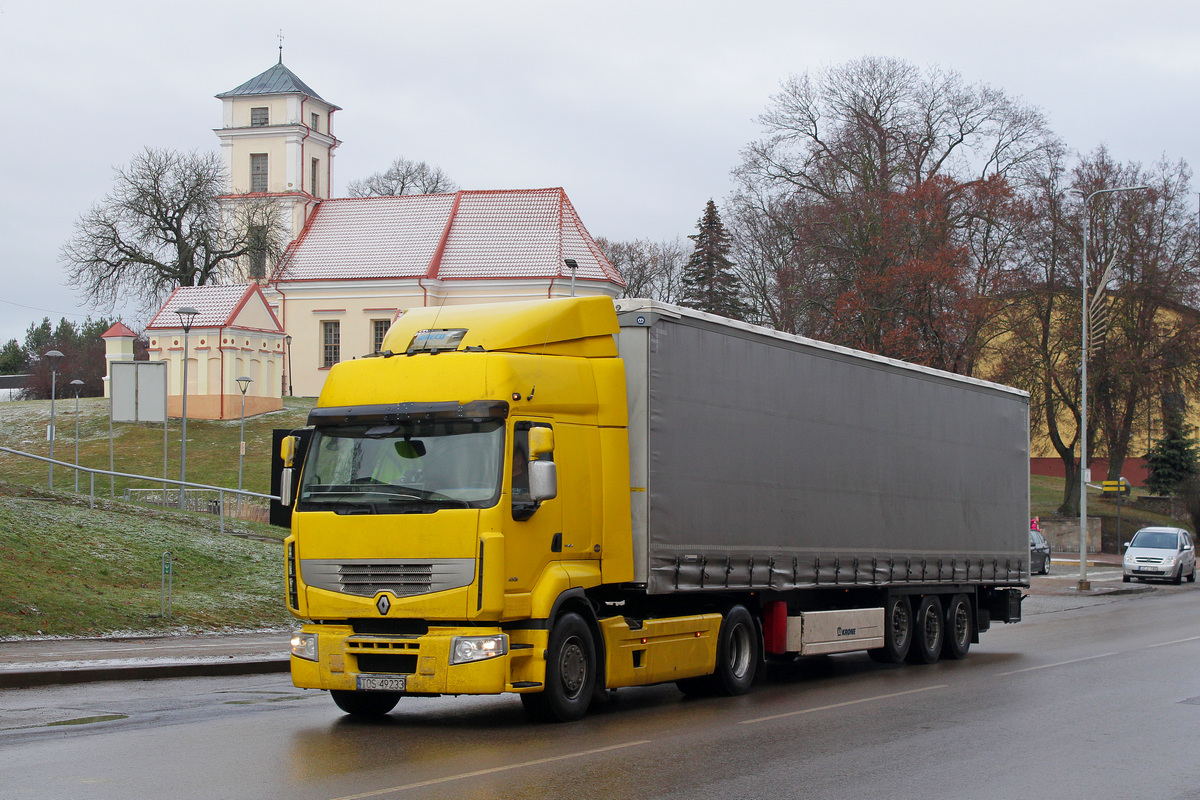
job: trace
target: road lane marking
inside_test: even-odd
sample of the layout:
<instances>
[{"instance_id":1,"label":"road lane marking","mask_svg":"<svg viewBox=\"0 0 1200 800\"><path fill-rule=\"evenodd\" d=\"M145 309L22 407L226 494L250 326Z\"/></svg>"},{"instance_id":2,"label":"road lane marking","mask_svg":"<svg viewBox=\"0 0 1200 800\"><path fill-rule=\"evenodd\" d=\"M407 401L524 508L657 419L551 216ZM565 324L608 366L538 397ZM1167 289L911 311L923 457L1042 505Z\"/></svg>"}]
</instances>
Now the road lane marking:
<instances>
[{"instance_id":1,"label":"road lane marking","mask_svg":"<svg viewBox=\"0 0 1200 800\"><path fill-rule=\"evenodd\" d=\"M1049 668L1079 663L1110 656L1118 655L1118 652L1110 652L1067 661L1059 662L999 673L999 676L1006 676L1039 670Z\"/></svg>"},{"instance_id":2,"label":"road lane marking","mask_svg":"<svg viewBox=\"0 0 1200 800\"><path fill-rule=\"evenodd\" d=\"M402 785L334 798L331 800L358 800L407 791L412 789L425 787L513 770L553 763L650 743L651 740L639 740L610 746L545 758L505 765Z\"/></svg>"},{"instance_id":3,"label":"road lane marking","mask_svg":"<svg viewBox=\"0 0 1200 800\"><path fill-rule=\"evenodd\" d=\"M871 702L920 693L940 689L948 688L947 684L942 684L906 691L886 694L822 706L740 721L740 724L751 724L845 707Z\"/></svg>"},{"instance_id":4,"label":"road lane marking","mask_svg":"<svg viewBox=\"0 0 1200 800\"><path fill-rule=\"evenodd\" d=\"M1147 649L1151 649L1159 647L1200 640L1200 635L1186 638L1147 646Z\"/></svg>"}]
</instances>

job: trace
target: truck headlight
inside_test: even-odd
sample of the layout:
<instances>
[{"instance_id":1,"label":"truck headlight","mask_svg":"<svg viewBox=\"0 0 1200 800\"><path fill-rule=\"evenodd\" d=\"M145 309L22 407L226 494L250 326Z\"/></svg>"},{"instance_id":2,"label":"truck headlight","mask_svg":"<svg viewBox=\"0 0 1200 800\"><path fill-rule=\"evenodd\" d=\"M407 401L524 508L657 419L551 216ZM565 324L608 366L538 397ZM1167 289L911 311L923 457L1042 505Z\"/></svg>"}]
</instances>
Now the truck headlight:
<instances>
[{"instance_id":1,"label":"truck headlight","mask_svg":"<svg viewBox=\"0 0 1200 800\"><path fill-rule=\"evenodd\" d=\"M450 665L485 660L506 654L508 650L508 636L504 634L487 636L459 636L452 639L450 659Z\"/></svg>"},{"instance_id":2,"label":"truck headlight","mask_svg":"<svg viewBox=\"0 0 1200 800\"><path fill-rule=\"evenodd\" d=\"M291 654L297 657L312 661L318 661L318 634L314 633L308 633L301 631L297 631L293 636L290 642L291 650Z\"/></svg>"}]
</instances>

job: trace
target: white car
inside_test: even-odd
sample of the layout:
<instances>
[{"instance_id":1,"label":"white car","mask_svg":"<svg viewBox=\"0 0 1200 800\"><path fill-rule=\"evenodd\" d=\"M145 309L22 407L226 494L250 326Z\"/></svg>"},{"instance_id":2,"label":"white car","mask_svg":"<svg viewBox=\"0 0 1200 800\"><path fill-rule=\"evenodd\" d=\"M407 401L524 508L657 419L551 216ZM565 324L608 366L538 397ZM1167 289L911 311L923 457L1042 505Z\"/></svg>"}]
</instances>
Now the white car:
<instances>
[{"instance_id":1,"label":"white car","mask_svg":"<svg viewBox=\"0 0 1200 800\"><path fill-rule=\"evenodd\" d=\"M1149 578L1168 579L1178 585L1185 576L1189 582L1194 582L1196 577L1196 561L1194 545L1190 534L1184 530L1172 527L1147 527L1139 530L1130 542L1125 543L1126 550L1123 561L1123 582L1130 582L1133 577L1143 581Z\"/></svg>"}]
</instances>

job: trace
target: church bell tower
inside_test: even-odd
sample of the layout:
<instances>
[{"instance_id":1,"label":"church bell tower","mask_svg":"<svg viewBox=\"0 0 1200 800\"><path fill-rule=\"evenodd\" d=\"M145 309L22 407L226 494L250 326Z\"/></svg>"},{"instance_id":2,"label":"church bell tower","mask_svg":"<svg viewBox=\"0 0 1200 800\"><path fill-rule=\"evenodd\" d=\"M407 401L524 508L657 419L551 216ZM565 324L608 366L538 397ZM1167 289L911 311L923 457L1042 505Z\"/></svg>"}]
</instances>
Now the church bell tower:
<instances>
[{"instance_id":1,"label":"church bell tower","mask_svg":"<svg viewBox=\"0 0 1200 800\"><path fill-rule=\"evenodd\" d=\"M294 241L319 202L329 197L333 179L333 152L340 142L333 133L334 112L342 109L325 100L282 63L282 47L279 63L235 88L217 95L223 104L223 126L215 131L221 142L222 155L229 182L223 200L227 203L272 201L279 204L285 236ZM261 279L269 266L251 259L246 271L251 279Z\"/></svg>"}]
</instances>

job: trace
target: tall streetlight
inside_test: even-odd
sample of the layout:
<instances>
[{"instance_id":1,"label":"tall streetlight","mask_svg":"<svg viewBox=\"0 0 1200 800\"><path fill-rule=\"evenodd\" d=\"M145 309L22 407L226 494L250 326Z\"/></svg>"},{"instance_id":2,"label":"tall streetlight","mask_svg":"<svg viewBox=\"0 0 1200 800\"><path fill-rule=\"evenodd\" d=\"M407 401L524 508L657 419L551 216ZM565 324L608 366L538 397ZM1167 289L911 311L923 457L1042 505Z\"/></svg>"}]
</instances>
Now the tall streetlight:
<instances>
[{"instance_id":1,"label":"tall streetlight","mask_svg":"<svg viewBox=\"0 0 1200 800\"><path fill-rule=\"evenodd\" d=\"M79 396L84 383L81 379L75 379L70 382L71 386L75 387L75 433L74 437L75 445L75 492L79 493Z\"/></svg>"},{"instance_id":2,"label":"tall streetlight","mask_svg":"<svg viewBox=\"0 0 1200 800\"><path fill-rule=\"evenodd\" d=\"M285 342L287 353L287 362L286 366L287 380L287 389L289 397L293 396L292 383L292 370L291 351L290 347L292 339L292 335L285 335Z\"/></svg>"},{"instance_id":3,"label":"tall streetlight","mask_svg":"<svg viewBox=\"0 0 1200 800\"><path fill-rule=\"evenodd\" d=\"M243 462L245 450L244 425L245 421L245 399L248 386L253 380L247 376L237 377L236 381L239 385L242 397L241 402L241 417L238 480L238 489L241 490L243 485ZM241 496L238 497L240 503Z\"/></svg>"},{"instance_id":4,"label":"tall streetlight","mask_svg":"<svg viewBox=\"0 0 1200 800\"><path fill-rule=\"evenodd\" d=\"M55 401L56 397L56 377L58 362L64 357L63 353L57 350L50 350L43 355L49 362L52 375L52 393L51 420L49 432L50 449L49 480L49 488L53 490L54 482L54 447L56 435Z\"/></svg>"},{"instance_id":5,"label":"tall streetlight","mask_svg":"<svg viewBox=\"0 0 1200 800\"><path fill-rule=\"evenodd\" d=\"M1084 235L1081 276L1082 292L1081 352L1080 374L1081 378L1080 437L1080 576L1077 586L1077 591L1090 591L1090 583L1087 579L1086 547L1087 543L1087 489L1090 472L1088 468L1087 442L1088 420L1088 379L1087 375L1089 334L1088 270L1088 255L1090 247L1090 218L1087 211L1091 200L1101 194L1149 189L1148 185L1118 187L1098 190L1086 195L1079 189L1068 190L1083 197Z\"/></svg>"},{"instance_id":6,"label":"tall streetlight","mask_svg":"<svg viewBox=\"0 0 1200 800\"><path fill-rule=\"evenodd\" d=\"M184 340L181 389L182 395L181 452L180 474L179 507L183 510L185 498L185 488L182 484L185 480L187 425L188 362L189 358L189 332L196 317L200 312L192 307L179 307L175 311L179 318L184 331Z\"/></svg>"}]
</instances>

